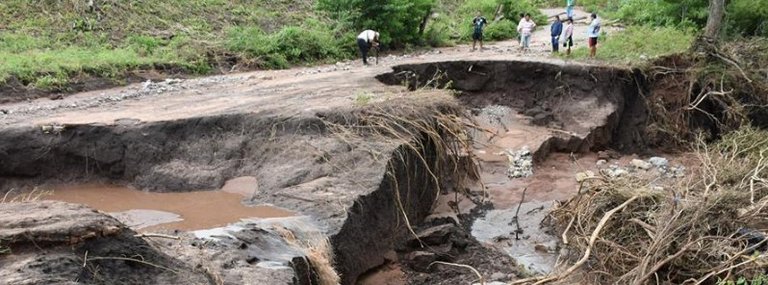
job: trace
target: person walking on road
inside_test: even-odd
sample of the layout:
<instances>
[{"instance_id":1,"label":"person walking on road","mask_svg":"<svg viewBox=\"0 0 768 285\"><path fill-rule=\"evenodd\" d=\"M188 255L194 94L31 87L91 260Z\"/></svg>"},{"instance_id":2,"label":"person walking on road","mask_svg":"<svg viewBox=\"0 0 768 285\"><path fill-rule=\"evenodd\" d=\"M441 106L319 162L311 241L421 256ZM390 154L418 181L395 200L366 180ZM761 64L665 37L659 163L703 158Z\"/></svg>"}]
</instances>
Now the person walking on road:
<instances>
[{"instance_id":1,"label":"person walking on road","mask_svg":"<svg viewBox=\"0 0 768 285\"><path fill-rule=\"evenodd\" d=\"M521 47L523 51L529 50L532 33L536 26L535 22L530 19L530 14L526 13L524 17L520 22L517 28L517 30L520 35L521 41Z\"/></svg>"},{"instance_id":2,"label":"person walking on road","mask_svg":"<svg viewBox=\"0 0 768 285\"><path fill-rule=\"evenodd\" d=\"M480 50L483 51L483 31L485 26L488 22L482 15L478 10L476 17L472 20L473 28L473 36L472 34L473 42L472 51L474 51L477 43L479 40L480 46Z\"/></svg>"},{"instance_id":3,"label":"person walking on road","mask_svg":"<svg viewBox=\"0 0 768 285\"><path fill-rule=\"evenodd\" d=\"M574 16L574 0L566 0L566 14L568 18L573 18Z\"/></svg>"},{"instance_id":4,"label":"person walking on road","mask_svg":"<svg viewBox=\"0 0 768 285\"><path fill-rule=\"evenodd\" d=\"M551 26L551 37L553 53L558 53L559 51L559 43L560 37L563 31L563 25L561 21L560 20L559 16L556 15L553 23Z\"/></svg>"},{"instance_id":5,"label":"person walking on road","mask_svg":"<svg viewBox=\"0 0 768 285\"><path fill-rule=\"evenodd\" d=\"M379 38L380 34L378 32L371 30L366 30L358 35L357 39L357 43L359 48L361 52L363 63L364 65L368 65L368 54L369 50L373 47L379 47Z\"/></svg>"},{"instance_id":6,"label":"person walking on road","mask_svg":"<svg viewBox=\"0 0 768 285\"><path fill-rule=\"evenodd\" d=\"M563 45L566 49L566 55L570 55L571 51L571 47L573 46L573 30L574 32L573 18L568 18L567 21L565 28L564 35L564 43Z\"/></svg>"},{"instance_id":7,"label":"person walking on road","mask_svg":"<svg viewBox=\"0 0 768 285\"><path fill-rule=\"evenodd\" d=\"M601 25L601 22L596 13L592 13L590 17L591 18L591 22L588 27L588 36L589 38L588 43L590 51L589 58L595 58L596 52Z\"/></svg>"}]
</instances>

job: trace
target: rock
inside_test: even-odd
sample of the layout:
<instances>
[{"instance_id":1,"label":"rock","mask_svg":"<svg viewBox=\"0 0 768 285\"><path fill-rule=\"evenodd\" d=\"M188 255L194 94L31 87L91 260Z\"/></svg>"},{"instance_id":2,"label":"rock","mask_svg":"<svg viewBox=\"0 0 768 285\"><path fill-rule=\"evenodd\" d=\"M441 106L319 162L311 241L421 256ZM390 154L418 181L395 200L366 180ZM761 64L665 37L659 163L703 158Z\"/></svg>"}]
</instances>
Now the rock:
<instances>
[{"instance_id":1,"label":"rock","mask_svg":"<svg viewBox=\"0 0 768 285\"><path fill-rule=\"evenodd\" d=\"M616 159L620 157L620 155L616 152L612 150L606 150L604 151L599 151L598 154L598 159L608 160L611 159Z\"/></svg>"},{"instance_id":2,"label":"rock","mask_svg":"<svg viewBox=\"0 0 768 285\"><path fill-rule=\"evenodd\" d=\"M620 177L627 174L628 172L627 170L620 168L612 168L604 170L606 175L612 178L615 178Z\"/></svg>"},{"instance_id":3,"label":"rock","mask_svg":"<svg viewBox=\"0 0 768 285\"><path fill-rule=\"evenodd\" d=\"M602 160L598 160L596 163L597 166L601 166L604 165L608 163L607 160L601 159Z\"/></svg>"},{"instance_id":4,"label":"rock","mask_svg":"<svg viewBox=\"0 0 768 285\"><path fill-rule=\"evenodd\" d=\"M634 167L638 169L646 170L650 169L653 165L651 163L638 159L633 159L630 164Z\"/></svg>"},{"instance_id":5,"label":"rock","mask_svg":"<svg viewBox=\"0 0 768 285\"><path fill-rule=\"evenodd\" d=\"M417 233L418 238L424 243L431 246L443 244L448 242L455 228L454 224L444 224L438 226L432 227L424 230ZM419 242L415 239L414 237L414 241Z\"/></svg>"},{"instance_id":6,"label":"rock","mask_svg":"<svg viewBox=\"0 0 768 285\"><path fill-rule=\"evenodd\" d=\"M533 107L523 112L523 113L525 116L534 117L539 114L544 112L544 111L541 107L535 106L537 107Z\"/></svg>"},{"instance_id":7,"label":"rock","mask_svg":"<svg viewBox=\"0 0 768 285\"><path fill-rule=\"evenodd\" d=\"M580 183L581 182L587 180L588 178L595 177L595 176L594 172L590 171L584 171L586 172L581 172L576 174L576 181Z\"/></svg>"},{"instance_id":8,"label":"rock","mask_svg":"<svg viewBox=\"0 0 768 285\"><path fill-rule=\"evenodd\" d=\"M430 264L437 260L437 255L433 253L424 251L415 251L410 253L406 256L407 262L414 270L421 272L427 272L429 268Z\"/></svg>"},{"instance_id":9,"label":"rock","mask_svg":"<svg viewBox=\"0 0 768 285\"><path fill-rule=\"evenodd\" d=\"M525 146L517 151L507 150L505 153L508 158L509 166L507 172L508 177L513 178L529 177L529 176L533 175L533 165L532 163L533 159L530 151L527 146Z\"/></svg>"},{"instance_id":10,"label":"rock","mask_svg":"<svg viewBox=\"0 0 768 285\"><path fill-rule=\"evenodd\" d=\"M653 157L648 160L648 162L651 164L656 167L663 168L668 166L669 162L666 158L660 157Z\"/></svg>"},{"instance_id":11,"label":"rock","mask_svg":"<svg viewBox=\"0 0 768 285\"><path fill-rule=\"evenodd\" d=\"M550 113L540 113L533 117L531 121L532 124L541 126L545 125L554 120L554 116Z\"/></svg>"},{"instance_id":12,"label":"rock","mask_svg":"<svg viewBox=\"0 0 768 285\"><path fill-rule=\"evenodd\" d=\"M544 253L548 253L550 252L550 248L547 246L542 244L538 244L534 246L535 251L541 252Z\"/></svg>"},{"instance_id":13,"label":"rock","mask_svg":"<svg viewBox=\"0 0 768 285\"><path fill-rule=\"evenodd\" d=\"M507 275L501 272L495 272L490 276L490 280L495 281L499 281L507 278Z\"/></svg>"}]
</instances>

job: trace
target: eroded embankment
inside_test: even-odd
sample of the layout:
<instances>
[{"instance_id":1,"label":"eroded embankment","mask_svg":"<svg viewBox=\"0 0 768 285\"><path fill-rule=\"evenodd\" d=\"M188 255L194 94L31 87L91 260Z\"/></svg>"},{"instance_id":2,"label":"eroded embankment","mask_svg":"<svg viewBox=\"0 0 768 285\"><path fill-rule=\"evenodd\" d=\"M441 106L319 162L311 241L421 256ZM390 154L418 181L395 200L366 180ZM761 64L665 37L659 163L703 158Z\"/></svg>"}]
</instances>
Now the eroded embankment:
<instances>
[{"instance_id":1,"label":"eroded embankment","mask_svg":"<svg viewBox=\"0 0 768 285\"><path fill-rule=\"evenodd\" d=\"M379 80L387 84L404 84L413 89L429 86L453 88L458 91L457 98L470 108L481 108L493 105L507 106L528 117L530 124L552 130L552 138L543 142L534 156L538 161L552 151L579 152L609 148L626 152L642 151L646 146L641 132L647 116L647 109L640 92L643 87L643 77L639 72L620 68L577 65L560 65L537 62L513 61L453 61L395 66L393 72L377 76Z\"/></svg>"},{"instance_id":2,"label":"eroded embankment","mask_svg":"<svg viewBox=\"0 0 768 285\"><path fill-rule=\"evenodd\" d=\"M318 228L330 238L343 284L353 284L360 274L383 263L383 255L409 233L403 220L420 221L426 215L435 199L437 185L444 183L448 173L439 170L456 169L447 164L445 144L434 140L442 134L435 118L445 114L458 115L461 110L455 100L443 96L403 100L352 110L342 110L297 117L263 116L256 114L239 114L150 123L130 122L117 125L77 125L8 129L0 131L4 139L0 143L0 188L5 192L10 189L64 182L83 182L99 180L130 184L138 188L155 191L181 191L215 189L231 178L251 175L259 181L259 191L250 202L254 204L268 203L308 216ZM407 125L406 122L421 122L417 125ZM383 127L386 131L370 132Z\"/></svg>"}]
</instances>

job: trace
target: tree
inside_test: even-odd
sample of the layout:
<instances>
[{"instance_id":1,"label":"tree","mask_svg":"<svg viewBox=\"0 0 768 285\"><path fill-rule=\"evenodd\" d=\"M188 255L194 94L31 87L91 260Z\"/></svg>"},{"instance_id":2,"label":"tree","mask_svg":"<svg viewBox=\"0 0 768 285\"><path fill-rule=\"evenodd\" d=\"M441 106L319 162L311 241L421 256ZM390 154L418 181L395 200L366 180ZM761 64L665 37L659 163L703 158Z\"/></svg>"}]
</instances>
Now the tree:
<instances>
[{"instance_id":1,"label":"tree","mask_svg":"<svg viewBox=\"0 0 768 285\"><path fill-rule=\"evenodd\" d=\"M366 29L373 29L381 33L383 43L399 46L408 43L414 43L420 40L420 34L434 4L436 0L319 0L318 9L329 12L335 20L349 22L352 28L359 30Z\"/></svg>"},{"instance_id":2,"label":"tree","mask_svg":"<svg viewBox=\"0 0 768 285\"><path fill-rule=\"evenodd\" d=\"M709 11L709 16L705 28L704 33L704 37L712 40L716 40L719 36L719 34L722 29L722 23L725 13L725 0L710 0Z\"/></svg>"}]
</instances>

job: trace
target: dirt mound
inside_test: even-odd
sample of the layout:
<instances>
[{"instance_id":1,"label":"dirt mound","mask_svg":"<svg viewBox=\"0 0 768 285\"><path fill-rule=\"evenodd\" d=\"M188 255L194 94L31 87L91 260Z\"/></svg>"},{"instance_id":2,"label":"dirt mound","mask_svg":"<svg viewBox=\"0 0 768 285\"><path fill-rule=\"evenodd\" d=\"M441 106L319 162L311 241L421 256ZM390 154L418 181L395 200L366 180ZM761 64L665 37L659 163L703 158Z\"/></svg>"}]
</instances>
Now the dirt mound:
<instances>
[{"instance_id":1,"label":"dirt mound","mask_svg":"<svg viewBox=\"0 0 768 285\"><path fill-rule=\"evenodd\" d=\"M182 263L156 250L144 240L134 237L135 233L112 218L84 206L52 201L38 202L10 203L0 204L0 245L7 253L0 255L0 282L4 284L207 284L209 279L203 274L187 267Z\"/></svg>"}]
</instances>

